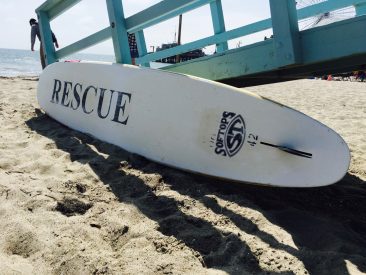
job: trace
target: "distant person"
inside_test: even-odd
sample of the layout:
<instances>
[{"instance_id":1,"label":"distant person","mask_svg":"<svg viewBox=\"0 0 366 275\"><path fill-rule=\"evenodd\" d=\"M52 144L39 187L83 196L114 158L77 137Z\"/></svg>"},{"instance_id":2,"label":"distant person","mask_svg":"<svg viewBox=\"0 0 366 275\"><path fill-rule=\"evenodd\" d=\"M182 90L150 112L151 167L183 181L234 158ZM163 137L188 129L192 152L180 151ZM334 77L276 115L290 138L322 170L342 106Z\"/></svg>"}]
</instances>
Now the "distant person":
<instances>
[{"instance_id":1,"label":"distant person","mask_svg":"<svg viewBox=\"0 0 366 275\"><path fill-rule=\"evenodd\" d=\"M132 61L132 65L136 65L135 58L137 58L139 56L138 51L136 39L135 34L131 33L132 34L128 33L128 39L130 50L131 57Z\"/></svg>"},{"instance_id":2,"label":"distant person","mask_svg":"<svg viewBox=\"0 0 366 275\"><path fill-rule=\"evenodd\" d=\"M29 23L31 27L31 50L34 51L34 45L37 37L40 42L40 56L42 67L43 70L46 66L46 62L45 61L43 48L41 39L40 34L39 26L37 20L33 18L32 17L29 21ZM52 31L52 40L56 48L60 47L59 46L56 37Z\"/></svg>"},{"instance_id":3,"label":"distant person","mask_svg":"<svg viewBox=\"0 0 366 275\"><path fill-rule=\"evenodd\" d=\"M357 80L361 80L361 82L365 82L364 81L366 77L365 71L358 71L357 74L356 78Z\"/></svg>"},{"instance_id":4,"label":"distant person","mask_svg":"<svg viewBox=\"0 0 366 275\"><path fill-rule=\"evenodd\" d=\"M364 71L363 70L360 76L362 82L364 82L364 81L366 77L366 72Z\"/></svg>"}]
</instances>

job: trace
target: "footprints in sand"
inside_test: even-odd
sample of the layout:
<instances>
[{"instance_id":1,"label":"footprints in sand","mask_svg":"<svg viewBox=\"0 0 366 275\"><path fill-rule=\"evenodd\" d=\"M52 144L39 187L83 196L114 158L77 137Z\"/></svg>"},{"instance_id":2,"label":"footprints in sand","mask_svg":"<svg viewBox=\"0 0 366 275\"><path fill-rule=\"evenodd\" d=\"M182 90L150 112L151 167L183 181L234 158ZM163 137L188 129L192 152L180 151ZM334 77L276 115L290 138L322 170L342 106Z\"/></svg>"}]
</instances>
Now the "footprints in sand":
<instances>
[{"instance_id":1,"label":"footprints in sand","mask_svg":"<svg viewBox=\"0 0 366 275\"><path fill-rule=\"evenodd\" d=\"M17 228L8 233L6 237L4 247L5 251L10 255L18 255L24 258L27 258L36 253L40 250L41 246L40 242L37 239L37 234L28 229L22 227L19 223L17 226L12 226Z\"/></svg>"},{"instance_id":2,"label":"footprints in sand","mask_svg":"<svg viewBox=\"0 0 366 275\"><path fill-rule=\"evenodd\" d=\"M86 213L86 211L90 209L93 205L92 203L86 203L78 199L74 198L65 198L60 201L58 201L55 210L58 211L64 215L69 217L71 216L78 215L82 215Z\"/></svg>"},{"instance_id":3,"label":"footprints in sand","mask_svg":"<svg viewBox=\"0 0 366 275\"><path fill-rule=\"evenodd\" d=\"M117 226L113 226L110 228L106 228L105 240L110 244L111 248L115 251L119 251L123 248L126 243L130 241L132 237L131 234L129 226L125 225L121 225Z\"/></svg>"}]
</instances>

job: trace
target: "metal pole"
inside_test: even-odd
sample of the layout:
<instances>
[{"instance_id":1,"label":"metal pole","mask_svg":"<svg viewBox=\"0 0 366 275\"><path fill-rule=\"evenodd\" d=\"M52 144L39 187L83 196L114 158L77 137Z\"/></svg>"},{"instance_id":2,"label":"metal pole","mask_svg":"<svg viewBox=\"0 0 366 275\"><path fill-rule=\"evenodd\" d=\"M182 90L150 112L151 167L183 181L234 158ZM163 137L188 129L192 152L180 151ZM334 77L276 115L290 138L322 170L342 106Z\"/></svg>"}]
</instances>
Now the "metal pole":
<instances>
[{"instance_id":1,"label":"metal pole","mask_svg":"<svg viewBox=\"0 0 366 275\"><path fill-rule=\"evenodd\" d=\"M181 37L182 21L182 15L183 14L179 15L179 20L178 35L178 42L177 40L178 45L181 45ZM180 61L180 57L179 53L176 57L176 63L179 63Z\"/></svg>"}]
</instances>

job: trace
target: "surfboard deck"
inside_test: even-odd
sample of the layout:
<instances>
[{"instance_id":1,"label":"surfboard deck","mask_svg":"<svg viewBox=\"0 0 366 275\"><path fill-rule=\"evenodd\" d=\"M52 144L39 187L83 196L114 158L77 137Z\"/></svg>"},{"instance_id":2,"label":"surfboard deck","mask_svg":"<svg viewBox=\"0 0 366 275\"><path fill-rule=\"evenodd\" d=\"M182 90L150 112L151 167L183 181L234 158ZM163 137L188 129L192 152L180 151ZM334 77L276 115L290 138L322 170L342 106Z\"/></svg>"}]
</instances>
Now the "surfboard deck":
<instances>
[{"instance_id":1,"label":"surfboard deck","mask_svg":"<svg viewBox=\"0 0 366 275\"><path fill-rule=\"evenodd\" d=\"M349 168L350 156L348 146L338 134L321 123L293 109L237 88L195 77L153 69L117 64L82 62L80 63L55 63L47 67L40 77L38 88L38 102L48 115L70 128L83 132L154 161L185 170L230 180L267 185L289 187L311 187L328 185L341 180Z\"/></svg>"}]
</instances>

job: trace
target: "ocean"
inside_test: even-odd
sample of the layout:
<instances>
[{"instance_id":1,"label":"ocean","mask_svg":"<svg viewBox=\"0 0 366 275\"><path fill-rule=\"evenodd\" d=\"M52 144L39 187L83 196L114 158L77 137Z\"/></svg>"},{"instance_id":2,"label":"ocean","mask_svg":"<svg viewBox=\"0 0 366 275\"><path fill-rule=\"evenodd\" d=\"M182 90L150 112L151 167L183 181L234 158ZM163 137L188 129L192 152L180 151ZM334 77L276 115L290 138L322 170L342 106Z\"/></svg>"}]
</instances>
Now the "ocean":
<instances>
[{"instance_id":1,"label":"ocean","mask_svg":"<svg viewBox=\"0 0 366 275\"><path fill-rule=\"evenodd\" d=\"M22 50L14 49L4 49L0 48L0 76L10 77L19 76L39 76L42 70L39 55L39 51ZM86 60L101 61L110 62L114 62L114 56L110 55L88 54L81 53L70 56L66 59Z\"/></svg>"},{"instance_id":2,"label":"ocean","mask_svg":"<svg viewBox=\"0 0 366 275\"><path fill-rule=\"evenodd\" d=\"M21 76L39 76L42 71L39 54L39 51L22 50L14 49L6 49L0 48L0 76L10 77ZM115 62L114 55L89 54L83 53L78 53L61 60L85 60L94 61L111 62ZM159 63L155 62L150 62L151 68L161 68L170 64Z\"/></svg>"}]
</instances>

